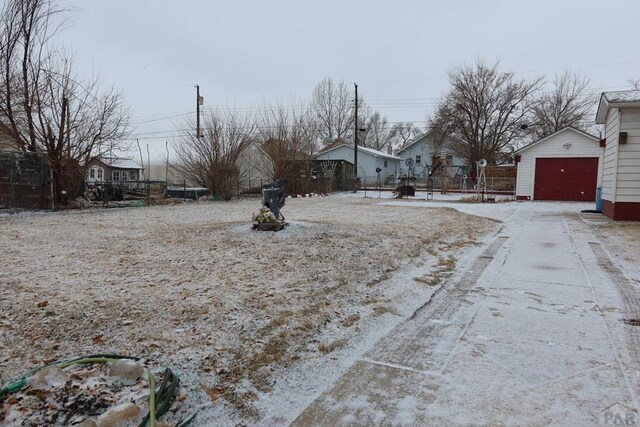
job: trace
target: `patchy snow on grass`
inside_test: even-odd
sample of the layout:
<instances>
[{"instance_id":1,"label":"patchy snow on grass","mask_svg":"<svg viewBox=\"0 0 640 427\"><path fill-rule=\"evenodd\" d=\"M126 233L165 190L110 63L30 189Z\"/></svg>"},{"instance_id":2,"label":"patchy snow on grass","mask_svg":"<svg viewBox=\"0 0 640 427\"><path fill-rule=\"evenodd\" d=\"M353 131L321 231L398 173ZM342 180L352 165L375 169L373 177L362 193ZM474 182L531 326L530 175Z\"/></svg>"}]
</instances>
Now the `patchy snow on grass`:
<instances>
[{"instance_id":1,"label":"patchy snow on grass","mask_svg":"<svg viewBox=\"0 0 640 427\"><path fill-rule=\"evenodd\" d=\"M627 222L613 221L601 214L587 214L585 219L589 224L591 229L604 244L611 253L619 260L626 270L635 280L640 282L640 222Z\"/></svg>"},{"instance_id":2,"label":"patchy snow on grass","mask_svg":"<svg viewBox=\"0 0 640 427\"><path fill-rule=\"evenodd\" d=\"M283 212L290 225L280 233L251 231L251 215L259 209L259 200L68 212L0 215L0 359L0 382L5 382L47 361L95 353L118 353L141 356L155 365L172 367L182 378L187 401L181 403L200 410L197 423L262 422L269 424L287 423L287 412L298 411L323 388L307 380L334 381L352 359L428 300L438 283L452 273L458 260L498 225L495 221L468 215L449 208L426 209L420 204L380 203L380 199L342 196L288 200Z\"/></svg>"}]
</instances>

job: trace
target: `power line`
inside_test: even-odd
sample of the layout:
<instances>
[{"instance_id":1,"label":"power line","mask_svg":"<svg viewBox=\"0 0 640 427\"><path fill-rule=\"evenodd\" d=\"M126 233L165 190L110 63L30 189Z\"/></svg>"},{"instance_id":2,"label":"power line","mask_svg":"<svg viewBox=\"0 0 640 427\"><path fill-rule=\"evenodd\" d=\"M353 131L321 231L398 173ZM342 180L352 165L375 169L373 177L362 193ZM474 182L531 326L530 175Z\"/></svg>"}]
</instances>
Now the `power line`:
<instances>
[{"instance_id":1,"label":"power line","mask_svg":"<svg viewBox=\"0 0 640 427\"><path fill-rule=\"evenodd\" d=\"M438 104L442 97L426 97L424 98L373 98L365 101L367 105L375 109L386 110L400 110L421 109L425 110ZM138 117L155 117L144 120L134 121L133 124L142 124L160 122L174 118L184 117L194 113L191 111L185 112L185 111L173 113L159 113ZM176 129L171 130L161 131L140 132L134 133L138 138L142 137L146 139L164 138L168 135L171 137L182 135L176 133ZM311 107L311 103L291 104L278 105L272 108L276 112L281 111L287 113L293 113L305 110ZM256 106L243 108L229 109L229 112L233 114L254 114L258 115L263 112L269 112L270 107ZM622 86L608 86L589 88L590 91L595 92L618 89L629 89L632 85L626 85ZM211 113L222 110L216 108L203 110ZM390 125L402 123L406 123L408 121L398 121L394 122L388 122ZM426 121L409 120L408 122L415 123L426 123ZM162 135L155 137L150 135Z\"/></svg>"},{"instance_id":2,"label":"power line","mask_svg":"<svg viewBox=\"0 0 640 427\"><path fill-rule=\"evenodd\" d=\"M366 105L373 107L414 107L431 106L436 104L444 97L428 97L426 98L378 98L364 99ZM160 113L136 117L141 119L145 117L159 117L159 118L149 119L148 122L161 121L164 117L169 118L184 116L195 113L192 111L186 112L185 111L174 113ZM303 110L312 106L310 102L300 104L282 104L276 105L273 109L276 111L294 111ZM231 113L259 113L269 109L269 107L254 106L252 107L246 107L229 109ZM621 85L617 86L607 86L588 88L592 91L601 91L617 89L629 89L632 85ZM216 112L223 108L218 109L212 108L210 109L203 109L200 111L211 112ZM148 120L141 120L135 123L144 123Z\"/></svg>"},{"instance_id":3,"label":"power line","mask_svg":"<svg viewBox=\"0 0 640 427\"><path fill-rule=\"evenodd\" d=\"M157 122L167 120L174 118L181 117L193 114L195 112L191 111L193 112L187 112L179 114L171 115L158 118L132 122L132 124L141 124Z\"/></svg>"}]
</instances>

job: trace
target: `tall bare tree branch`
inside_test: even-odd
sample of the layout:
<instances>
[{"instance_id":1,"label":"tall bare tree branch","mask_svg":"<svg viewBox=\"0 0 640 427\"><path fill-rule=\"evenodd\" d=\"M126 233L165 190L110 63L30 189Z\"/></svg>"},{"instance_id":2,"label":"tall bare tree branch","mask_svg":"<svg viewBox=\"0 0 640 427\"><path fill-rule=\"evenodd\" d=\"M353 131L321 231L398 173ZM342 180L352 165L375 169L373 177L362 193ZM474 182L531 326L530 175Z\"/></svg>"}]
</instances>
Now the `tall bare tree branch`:
<instances>
[{"instance_id":1,"label":"tall bare tree branch","mask_svg":"<svg viewBox=\"0 0 640 427\"><path fill-rule=\"evenodd\" d=\"M270 156L272 170L269 172L273 178L286 179L297 173L302 165L306 166L315 150L316 129L311 111L300 110L301 112L287 110L283 107L270 105L266 105L263 109L259 130L263 150Z\"/></svg>"},{"instance_id":2,"label":"tall bare tree branch","mask_svg":"<svg viewBox=\"0 0 640 427\"><path fill-rule=\"evenodd\" d=\"M533 104L532 122L530 128L536 139L540 139L565 127L570 126L587 131L591 126L592 120L589 120L597 101L597 96L588 90L589 80L571 72L566 72L555 77L551 91L540 93L536 98Z\"/></svg>"},{"instance_id":3,"label":"tall bare tree branch","mask_svg":"<svg viewBox=\"0 0 640 427\"><path fill-rule=\"evenodd\" d=\"M531 109L530 99L540 88L543 79L539 78L532 81L516 80L512 73L500 72L497 63L490 67L478 58L473 66L462 66L448 71L451 88L437 106L435 115L430 122L431 127L437 129L440 134L452 136L457 143L452 147L472 164L482 158L494 162L504 151L510 151L514 140L524 135L523 125L527 124Z\"/></svg>"},{"instance_id":4,"label":"tall bare tree branch","mask_svg":"<svg viewBox=\"0 0 640 427\"><path fill-rule=\"evenodd\" d=\"M129 112L123 101L122 93L113 88L102 92L97 78L81 82L74 73L72 60L69 55L56 49L51 40L65 23L65 9L61 9L52 0L10 0L3 6L0 27L0 120L10 130L20 150L46 152L53 174L55 195L58 200L65 194L71 196L78 193L84 174L84 169L90 160L105 153L107 145L116 146L126 145L122 139L128 132ZM104 141L110 141L104 146L100 143Z\"/></svg>"},{"instance_id":5,"label":"tall bare tree branch","mask_svg":"<svg viewBox=\"0 0 640 427\"><path fill-rule=\"evenodd\" d=\"M201 126L201 137L196 136L194 119L187 119L179 142L175 144L174 149L176 153L177 161L174 167L176 171L189 181L210 189L213 194L222 196L226 200L230 199L237 186L240 172L237 163L242 153L255 141L257 126L252 116L241 116L228 110L220 112L214 111L204 115Z\"/></svg>"}]
</instances>

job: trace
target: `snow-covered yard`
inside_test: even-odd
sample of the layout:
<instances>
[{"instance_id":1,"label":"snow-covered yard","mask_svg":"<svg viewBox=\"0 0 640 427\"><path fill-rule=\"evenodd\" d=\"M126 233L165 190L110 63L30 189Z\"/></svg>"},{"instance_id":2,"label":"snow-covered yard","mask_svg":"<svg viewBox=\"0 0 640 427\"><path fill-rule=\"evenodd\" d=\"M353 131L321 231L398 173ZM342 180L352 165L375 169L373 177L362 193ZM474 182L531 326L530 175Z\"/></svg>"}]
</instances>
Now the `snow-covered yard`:
<instances>
[{"instance_id":1,"label":"snow-covered yard","mask_svg":"<svg viewBox=\"0 0 640 427\"><path fill-rule=\"evenodd\" d=\"M591 222L592 228L603 242L609 247L610 251L625 263L628 269L640 269L640 223L636 222L614 222L605 217Z\"/></svg>"},{"instance_id":2,"label":"snow-covered yard","mask_svg":"<svg viewBox=\"0 0 640 427\"><path fill-rule=\"evenodd\" d=\"M174 367L183 379L186 412L199 406L203 424L218 421L257 421L265 416L265 402L273 399L277 381L319 363L329 366L336 354L347 355L365 335L390 330L429 297L435 285L455 268L457 259L500 225L493 220L470 216L449 208L424 209L422 205L383 205L375 198L333 197L290 199L283 211L291 226L279 233L251 232L250 217L259 207L258 199L238 201L105 210L0 215L0 383L47 361L93 353L114 352L141 356L154 364Z\"/></svg>"}]
</instances>

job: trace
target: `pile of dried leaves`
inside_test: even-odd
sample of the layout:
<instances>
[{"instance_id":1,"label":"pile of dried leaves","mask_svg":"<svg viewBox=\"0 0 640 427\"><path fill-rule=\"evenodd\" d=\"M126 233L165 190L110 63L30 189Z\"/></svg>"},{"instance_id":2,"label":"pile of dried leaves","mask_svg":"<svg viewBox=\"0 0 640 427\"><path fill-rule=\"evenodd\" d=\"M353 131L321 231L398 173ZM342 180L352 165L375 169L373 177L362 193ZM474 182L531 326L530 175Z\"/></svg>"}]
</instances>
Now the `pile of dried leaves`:
<instances>
[{"instance_id":1,"label":"pile of dried leaves","mask_svg":"<svg viewBox=\"0 0 640 427\"><path fill-rule=\"evenodd\" d=\"M0 401L0 425L38 426L47 425L68 425L86 427L101 427L121 425L139 425L149 410L149 401L150 389L146 366L138 361L127 359L117 359L107 363L96 363L72 365L64 369L57 365L48 366L28 377L25 387L16 392L4 394ZM154 375L159 383L163 380L162 374ZM171 425L161 423L155 425Z\"/></svg>"}]
</instances>

